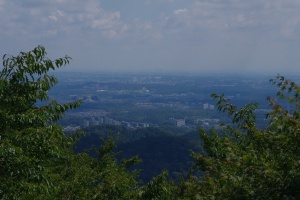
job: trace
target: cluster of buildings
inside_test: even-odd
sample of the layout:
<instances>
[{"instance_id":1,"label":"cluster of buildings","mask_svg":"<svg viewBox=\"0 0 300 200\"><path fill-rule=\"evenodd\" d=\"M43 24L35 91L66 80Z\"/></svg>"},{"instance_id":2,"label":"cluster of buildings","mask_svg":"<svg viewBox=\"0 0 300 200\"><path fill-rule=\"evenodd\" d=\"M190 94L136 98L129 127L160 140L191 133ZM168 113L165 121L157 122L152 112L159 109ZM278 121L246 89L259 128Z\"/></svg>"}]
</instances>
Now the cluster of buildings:
<instances>
[{"instance_id":1,"label":"cluster of buildings","mask_svg":"<svg viewBox=\"0 0 300 200\"><path fill-rule=\"evenodd\" d=\"M83 127L85 128L90 126L94 126L103 124L112 125L118 125L130 128L138 128L143 127L141 128L148 127L149 127L149 124L144 123L130 122L122 121L122 122L106 117L92 117L87 120L88 119L84 119L83 123Z\"/></svg>"},{"instance_id":2,"label":"cluster of buildings","mask_svg":"<svg viewBox=\"0 0 300 200\"><path fill-rule=\"evenodd\" d=\"M218 126L220 123L220 119L198 119L194 121L195 125L202 126L200 127L206 128L214 126Z\"/></svg>"},{"instance_id":3,"label":"cluster of buildings","mask_svg":"<svg viewBox=\"0 0 300 200\"><path fill-rule=\"evenodd\" d=\"M205 128L209 128L214 126L215 127L219 126L220 122L220 119L214 118L210 119L200 119L194 120L194 126L195 124L194 128L201 126L201 127ZM184 127L189 128L191 128L186 125L185 119L179 119L171 118L171 120L174 126L180 127Z\"/></svg>"},{"instance_id":4,"label":"cluster of buildings","mask_svg":"<svg viewBox=\"0 0 300 200\"><path fill-rule=\"evenodd\" d=\"M213 110L215 107L216 106L206 103L204 105L203 103L203 108L204 110L208 109Z\"/></svg>"},{"instance_id":5,"label":"cluster of buildings","mask_svg":"<svg viewBox=\"0 0 300 200\"><path fill-rule=\"evenodd\" d=\"M97 117L95 116L100 117L104 117L107 113L106 111L99 109L87 109L89 110L85 110L80 112L69 112L68 115L76 117L81 117L79 118L86 117Z\"/></svg>"},{"instance_id":6,"label":"cluster of buildings","mask_svg":"<svg viewBox=\"0 0 300 200\"><path fill-rule=\"evenodd\" d=\"M185 127L186 126L185 119L179 119L171 118L171 120L174 126L181 127Z\"/></svg>"},{"instance_id":7,"label":"cluster of buildings","mask_svg":"<svg viewBox=\"0 0 300 200\"><path fill-rule=\"evenodd\" d=\"M73 132L82 128L79 126L68 126L63 128L63 132Z\"/></svg>"}]
</instances>

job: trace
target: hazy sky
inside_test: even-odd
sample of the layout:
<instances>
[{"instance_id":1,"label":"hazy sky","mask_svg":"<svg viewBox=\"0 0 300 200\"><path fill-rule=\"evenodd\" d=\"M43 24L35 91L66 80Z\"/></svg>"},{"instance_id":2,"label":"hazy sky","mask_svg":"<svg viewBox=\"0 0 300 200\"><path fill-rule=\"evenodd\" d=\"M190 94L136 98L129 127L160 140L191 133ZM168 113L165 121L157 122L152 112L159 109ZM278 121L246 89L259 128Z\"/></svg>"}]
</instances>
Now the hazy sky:
<instances>
[{"instance_id":1,"label":"hazy sky","mask_svg":"<svg viewBox=\"0 0 300 200\"><path fill-rule=\"evenodd\" d=\"M199 73L212 72L230 72L246 73L250 72L278 74L287 72L300 75L300 0L0 0L0 55L6 53L15 55L21 51L28 51L39 45L43 45L48 53L49 58L57 58L67 54L74 58L67 70L130 71L195 72Z\"/></svg>"}]
</instances>

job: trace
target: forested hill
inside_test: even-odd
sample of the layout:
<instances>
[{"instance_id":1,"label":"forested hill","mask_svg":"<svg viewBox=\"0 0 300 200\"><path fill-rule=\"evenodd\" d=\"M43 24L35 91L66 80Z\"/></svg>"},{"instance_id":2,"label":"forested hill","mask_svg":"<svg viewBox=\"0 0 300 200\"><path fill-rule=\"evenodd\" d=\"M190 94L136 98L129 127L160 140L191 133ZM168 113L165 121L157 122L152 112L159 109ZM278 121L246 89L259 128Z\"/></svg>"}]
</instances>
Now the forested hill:
<instances>
[{"instance_id":1,"label":"forested hill","mask_svg":"<svg viewBox=\"0 0 300 200\"><path fill-rule=\"evenodd\" d=\"M107 125L102 125L98 126L93 126L86 129L85 128L86 136L82 136L77 145L76 152L82 152L93 147L99 148L101 144L100 137L106 138L115 136L118 141L116 152L120 152L119 158L125 158L127 159L136 155L143 161L134 168L142 170L141 171L140 177L144 183L148 182L152 177L159 174L163 170L168 170L172 178L176 179L180 173L186 173L190 168L192 164L192 159L190 155L190 150L199 151L200 147L200 141L198 131L188 132L183 129L171 127L151 127L135 129L130 129L119 126ZM90 155L95 155L91 150Z\"/></svg>"}]
</instances>

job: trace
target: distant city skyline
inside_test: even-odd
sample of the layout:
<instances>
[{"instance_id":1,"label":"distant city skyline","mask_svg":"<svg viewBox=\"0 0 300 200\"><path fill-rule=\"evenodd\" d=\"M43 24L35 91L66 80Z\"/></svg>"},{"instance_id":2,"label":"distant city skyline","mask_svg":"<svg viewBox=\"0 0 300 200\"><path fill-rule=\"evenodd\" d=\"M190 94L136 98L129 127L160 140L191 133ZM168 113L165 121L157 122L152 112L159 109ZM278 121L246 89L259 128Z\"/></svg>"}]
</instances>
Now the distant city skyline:
<instances>
[{"instance_id":1,"label":"distant city skyline","mask_svg":"<svg viewBox=\"0 0 300 200\"><path fill-rule=\"evenodd\" d=\"M73 58L70 64L64 71L93 71L116 72L147 72L180 73L257 74L291 74L295 75L300 74L300 1L296 0L226 0L147 0L143 1L139 0L90 0L84 1L72 0L0 0L0 55L7 54L16 55L21 51L28 51L39 45L43 45L48 53L48 57L52 59L68 55Z\"/></svg>"}]
</instances>

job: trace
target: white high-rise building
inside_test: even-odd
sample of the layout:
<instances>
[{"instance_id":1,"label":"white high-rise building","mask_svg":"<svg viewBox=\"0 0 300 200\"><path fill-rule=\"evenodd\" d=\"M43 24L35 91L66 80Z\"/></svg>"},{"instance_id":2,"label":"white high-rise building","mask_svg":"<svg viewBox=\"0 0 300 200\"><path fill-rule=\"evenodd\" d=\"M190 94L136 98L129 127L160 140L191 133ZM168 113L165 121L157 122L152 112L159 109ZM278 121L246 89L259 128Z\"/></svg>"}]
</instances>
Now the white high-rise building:
<instances>
[{"instance_id":1,"label":"white high-rise building","mask_svg":"<svg viewBox=\"0 0 300 200\"><path fill-rule=\"evenodd\" d=\"M209 104L208 103L204 103L206 104L203 104L203 109L208 109L209 108Z\"/></svg>"}]
</instances>

